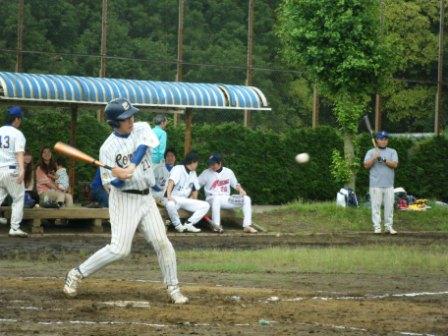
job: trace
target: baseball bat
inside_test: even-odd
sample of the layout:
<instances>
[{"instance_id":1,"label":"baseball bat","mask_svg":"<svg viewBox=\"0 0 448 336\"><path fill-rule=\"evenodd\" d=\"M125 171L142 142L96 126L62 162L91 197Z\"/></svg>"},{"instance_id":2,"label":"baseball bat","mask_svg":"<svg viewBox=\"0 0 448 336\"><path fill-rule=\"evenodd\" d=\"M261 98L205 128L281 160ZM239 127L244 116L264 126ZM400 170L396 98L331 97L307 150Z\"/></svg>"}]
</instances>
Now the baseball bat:
<instances>
[{"instance_id":1,"label":"baseball bat","mask_svg":"<svg viewBox=\"0 0 448 336\"><path fill-rule=\"evenodd\" d=\"M375 140L374 133L371 126L370 121L367 115L364 115L363 119L364 119L365 124L371 136L372 143L374 147L378 150L378 148L377 144Z\"/></svg>"},{"instance_id":2,"label":"baseball bat","mask_svg":"<svg viewBox=\"0 0 448 336\"><path fill-rule=\"evenodd\" d=\"M69 145L62 142L57 142L54 146L54 150L59 154L73 158L73 159L83 161L96 166L102 167L109 170L113 170L111 169L113 168L95 159L89 155Z\"/></svg>"}]
</instances>

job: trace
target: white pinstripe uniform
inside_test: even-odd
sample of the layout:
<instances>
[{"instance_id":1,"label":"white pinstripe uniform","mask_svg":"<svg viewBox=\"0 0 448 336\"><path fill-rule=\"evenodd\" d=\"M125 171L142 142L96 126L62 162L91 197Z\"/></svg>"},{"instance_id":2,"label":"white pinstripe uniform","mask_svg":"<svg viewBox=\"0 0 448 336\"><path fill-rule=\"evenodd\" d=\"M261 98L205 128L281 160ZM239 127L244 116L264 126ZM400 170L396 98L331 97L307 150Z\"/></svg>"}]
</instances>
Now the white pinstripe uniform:
<instances>
[{"instance_id":1,"label":"white pinstripe uniform","mask_svg":"<svg viewBox=\"0 0 448 336\"><path fill-rule=\"evenodd\" d=\"M394 178L395 176L394 169L390 168L381 160L377 160L370 169L369 176L369 193L371 202L372 214L372 221L374 230L381 230L381 206L384 201L384 226L387 232L394 228L393 227L394 195ZM372 159L377 150L380 154L380 158L399 163L398 162L398 154L394 149L387 147L385 148L371 149L365 154L364 162Z\"/></svg>"},{"instance_id":2,"label":"white pinstripe uniform","mask_svg":"<svg viewBox=\"0 0 448 336\"><path fill-rule=\"evenodd\" d=\"M111 243L99 250L78 267L83 277L87 277L110 263L126 256L130 253L133 238L137 227L147 241L152 244L157 254L158 260L164 279L164 283L169 286L176 286L178 283L175 251L167 237L165 226L155 202L151 194L145 195L132 194L123 192L122 190L146 190L154 184L154 177L150 165L151 157L149 148L143 159L136 169L131 179L126 181L122 188L116 188L109 184L114 178L109 170L101 168L101 174L103 185L110 186L109 205L112 238ZM124 168L129 165L131 155L139 145L148 145L153 148L159 142L148 124L143 122L134 123L134 129L128 137L121 137L114 133L110 135L100 149L100 160L108 166L120 166Z\"/></svg>"},{"instance_id":3,"label":"white pinstripe uniform","mask_svg":"<svg viewBox=\"0 0 448 336\"><path fill-rule=\"evenodd\" d=\"M207 202L200 200L189 198L190 194L195 190L199 190L200 188L198 178L195 171L187 171L187 168L183 165L176 165L170 172L169 180L173 181L174 185L171 195L174 200L175 201L165 200L165 206L172 222L174 226L182 225L178 214L178 209L184 209L194 214L187 220L189 224L193 225L199 222L207 213L210 207L210 206Z\"/></svg>"},{"instance_id":4,"label":"white pinstripe uniform","mask_svg":"<svg viewBox=\"0 0 448 336\"><path fill-rule=\"evenodd\" d=\"M235 189L239 184L234 173L231 169L222 166L222 170L218 172L210 168L207 169L202 172L199 177L199 184L204 187L206 199L210 204L212 209L212 221L217 225L221 225L221 219L220 214L221 208L226 209L233 209L238 207L242 207L244 217L243 222L243 229L252 225L252 217L251 198L246 195L243 199L243 204L234 204L229 202L231 187Z\"/></svg>"},{"instance_id":5,"label":"white pinstripe uniform","mask_svg":"<svg viewBox=\"0 0 448 336\"><path fill-rule=\"evenodd\" d=\"M9 125L0 127L0 205L9 193L13 200L12 206L11 225L11 229L18 230L23 217L24 197L25 190L23 182L19 184L16 182L19 166L17 161L16 154L25 150L26 139L21 131L14 127Z\"/></svg>"}]
</instances>

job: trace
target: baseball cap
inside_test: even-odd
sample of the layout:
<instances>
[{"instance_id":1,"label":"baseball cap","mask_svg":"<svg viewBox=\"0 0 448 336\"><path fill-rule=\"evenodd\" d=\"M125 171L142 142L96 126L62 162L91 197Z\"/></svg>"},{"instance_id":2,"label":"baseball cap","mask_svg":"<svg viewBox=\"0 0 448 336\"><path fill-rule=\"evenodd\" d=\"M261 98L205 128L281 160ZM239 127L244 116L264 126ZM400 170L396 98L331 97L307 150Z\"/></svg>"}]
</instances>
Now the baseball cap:
<instances>
[{"instance_id":1,"label":"baseball cap","mask_svg":"<svg viewBox=\"0 0 448 336\"><path fill-rule=\"evenodd\" d=\"M376 135L376 139L384 139L389 138L389 136L388 132L387 132L383 130L384 131L377 132Z\"/></svg>"},{"instance_id":2,"label":"baseball cap","mask_svg":"<svg viewBox=\"0 0 448 336\"><path fill-rule=\"evenodd\" d=\"M216 163L220 163L222 162L222 158L220 154L218 153L214 153L210 155L207 161L208 164L210 165Z\"/></svg>"},{"instance_id":3,"label":"baseball cap","mask_svg":"<svg viewBox=\"0 0 448 336\"><path fill-rule=\"evenodd\" d=\"M7 110L7 115L11 117L22 117L23 115L23 109L19 106L9 106Z\"/></svg>"}]
</instances>

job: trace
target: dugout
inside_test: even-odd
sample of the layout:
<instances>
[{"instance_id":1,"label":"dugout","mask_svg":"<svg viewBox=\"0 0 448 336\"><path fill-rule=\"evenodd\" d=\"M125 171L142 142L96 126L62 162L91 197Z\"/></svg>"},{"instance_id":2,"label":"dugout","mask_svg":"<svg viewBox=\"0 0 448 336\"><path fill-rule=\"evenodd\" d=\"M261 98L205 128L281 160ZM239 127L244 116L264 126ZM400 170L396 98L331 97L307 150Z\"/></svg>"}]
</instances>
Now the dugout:
<instances>
[{"instance_id":1,"label":"dugout","mask_svg":"<svg viewBox=\"0 0 448 336\"><path fill-rule=\"evenodd\" d=\"M158 112L185 114L185 126L184 142L186 151L191 148L192 119L194 110L206 111L211 109L267 111L271 110L265 96L261 90L252 86L202 83L170 82L122 79L43 74L0 72L0 105L15 104L26 107L30 107L39 105L65 107L69 108L71 115L69 142L71 146L76 146L76 134L78 110L84 107L92 107L103 108L111 100L115 98L126 98L134 105L141 109L154 110ZM75 162L70 159L69 168L70 184L75 186Z\"/></svg>"}]
</instances>

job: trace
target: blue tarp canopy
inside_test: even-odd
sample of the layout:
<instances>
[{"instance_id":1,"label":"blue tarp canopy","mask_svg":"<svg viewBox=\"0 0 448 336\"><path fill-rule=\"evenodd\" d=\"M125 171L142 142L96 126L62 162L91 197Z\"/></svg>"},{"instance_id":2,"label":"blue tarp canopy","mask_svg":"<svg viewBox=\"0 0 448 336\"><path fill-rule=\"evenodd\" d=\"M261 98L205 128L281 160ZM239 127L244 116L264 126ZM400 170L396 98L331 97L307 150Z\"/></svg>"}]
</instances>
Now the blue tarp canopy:
<instances>
[{"instance_id":1,"label":"blue tarp canopy","mask_svg":"<svg viewBox=\"0 0 448 336\"><path fill-rule=\"evenodd\" d=\"M148 107L177 108L181 109L188 108L263 110L270 110L265 96L257 87L237 85L151 81L119 79L56 75L3 72L0 72L0 100L17 101L33 103L44 103L100 105L104 105L112 99L121 97L129 99L135 106Z\"/></svg>"}]
</instances>

